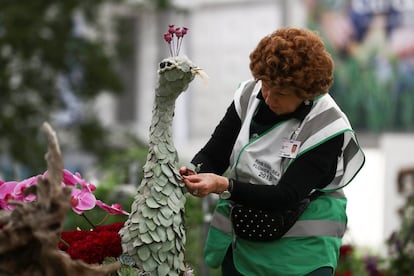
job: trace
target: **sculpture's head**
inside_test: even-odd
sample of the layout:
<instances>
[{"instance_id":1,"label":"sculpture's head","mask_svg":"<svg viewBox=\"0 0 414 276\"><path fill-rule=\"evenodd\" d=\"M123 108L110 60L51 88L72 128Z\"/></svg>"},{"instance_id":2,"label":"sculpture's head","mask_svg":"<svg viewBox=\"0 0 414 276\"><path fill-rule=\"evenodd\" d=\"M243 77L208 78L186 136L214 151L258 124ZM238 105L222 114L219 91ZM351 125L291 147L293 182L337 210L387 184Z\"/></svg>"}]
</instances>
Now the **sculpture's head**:
<instances>
[{"instance_id":1,"label":"sculpture's head","mask_svg":"<svg viewBox=\"0 0 414 276\"><path fill-rule=\"evenodd\" d=\"M203 71L192 63L187 57L183 56L175 56L173 57L165 58L160 62L158 71L159 77L158 83L157 96L170 97L176 98L179 94L187 89L190 82L194 79L195 75L204 75Z\"/></svg>"},{"instance_id":2,"label":"sculpture's head","mask_svg":"<svg viewBox=\"0 0 414 276\"><path fill-rule=\"evenodd\" d=\"M201 69L196 66L185 56L179 56L180 49L182 44L183 37L187 34L188 30L186 27L178 28L173 25L169 25L168 31L164 35L164 39L168 44L171 56L160 61L158 73L159 75L158 85L156 95L159 97L170 97L175 100L179 95L179 94L187 89L189 84L197 74L204 78L207 76Z\"/></svg>"}]
</instances>

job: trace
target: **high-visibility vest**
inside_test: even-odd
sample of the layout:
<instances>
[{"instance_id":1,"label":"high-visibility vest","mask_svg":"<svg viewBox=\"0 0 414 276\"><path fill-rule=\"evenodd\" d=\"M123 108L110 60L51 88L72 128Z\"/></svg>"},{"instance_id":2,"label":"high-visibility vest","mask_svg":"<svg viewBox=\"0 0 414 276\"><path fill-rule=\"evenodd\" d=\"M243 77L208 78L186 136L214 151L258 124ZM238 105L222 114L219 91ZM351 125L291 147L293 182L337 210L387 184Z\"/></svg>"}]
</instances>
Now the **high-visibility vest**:
<instances>
[{"instance_id":1,"label":"high-visibility vest","mask_svg":"<svg viewBox=\"0 0 414 276\"><path fill-rule=\"evenodd\" d=\"M343 187L349 184L364 164L365 158L347 118L328 94L321 96L314 101L312 109L302 121L292 119L279 123L256 137L251 138L249 130L254 113L260 101L257 97L261 86L260 82L246 81L235 93L234 101L237 112L242 121L242 127L234 146L230 161L231 168L230 177L246 182L276 185L283 174L295 159L283 158L278 154L284 139L288 139L301 142L296 158L335 136L343 134L344 138L342 153L338 158L337 170L333 181L323 189L327 193L314 200L306 211L293 226L280 240L269 242L251 242L234 237L229 217L230 209L229 201L219 200L211 224L205 249L206 263L213 267L219 266L224 258L228 246L233 242L234 263L241 273L247 275L303 275L321 266L331 266L335 269L342 237L346 228L346 199L342 191Z\"/></svg>"}]
</instances>

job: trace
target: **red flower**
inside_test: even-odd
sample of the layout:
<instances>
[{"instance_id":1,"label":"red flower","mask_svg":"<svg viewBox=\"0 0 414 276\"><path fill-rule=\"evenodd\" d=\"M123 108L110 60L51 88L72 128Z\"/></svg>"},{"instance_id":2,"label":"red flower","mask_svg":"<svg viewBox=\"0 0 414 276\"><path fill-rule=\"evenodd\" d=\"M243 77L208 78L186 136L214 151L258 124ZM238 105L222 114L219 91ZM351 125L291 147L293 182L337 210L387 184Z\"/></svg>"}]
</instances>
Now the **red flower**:
<instances>
[{"instance_id":1,"label":"red flower","mask_svg":"<svg viewBox=\"0 0 414 276\"><path fill-rule=\"evenodd\" d=\"M118 232L123 225L123 223L119 222L113 224L97 227L91 231L71 231L63 232L61 236L64 241L69 245L69 249L63 242L59 243L59 248L65 251L70 255L72 259L79 259L90 264L101 263L107 257L118 257L122 252L121 241Z\"/></svg>"},{"instance_id":2,"label":"red flower","mask_svg":"<svg viewBox=\"0 0 414 276\"><path fill-rule=\"evenodd\" d=\"M125 224L122 222L115 222L117 223L110 224L108 225L98 226L93 230L96 232L106 231L113 232L119 232L119 231L122 227Z\"/></svg>"},{"instance_id":3,"label":"red flower","mask_svg":"<svg viewBox=\"0 0 414 276\"><path fill-rule=\"evenodd\" d=\"M353 246L349 245L344 245L340 247L340 258L346 258L350 256L352 254L353 250Z\"/></svg>"}]
</instances>

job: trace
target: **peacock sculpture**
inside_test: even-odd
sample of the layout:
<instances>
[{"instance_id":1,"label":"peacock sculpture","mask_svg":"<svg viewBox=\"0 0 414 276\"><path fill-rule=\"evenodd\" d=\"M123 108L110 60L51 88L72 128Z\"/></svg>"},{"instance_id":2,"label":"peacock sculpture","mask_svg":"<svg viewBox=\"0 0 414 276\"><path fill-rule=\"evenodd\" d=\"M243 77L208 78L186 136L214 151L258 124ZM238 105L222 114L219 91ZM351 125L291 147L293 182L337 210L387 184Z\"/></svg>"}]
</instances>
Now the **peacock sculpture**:
<instances>
[{"instance_id":1,"label":"peacock sculpture","mask_svg":"<svg viewBox=\"0 0 414 276\"><path fill-rule=\"evenodd\" d=\"M169 31L163 36L170 46L171 57L162 60L159 65L157 86L155 92L155 97L152 114L152 120L149 132L149 147L146 162L143 168L143 179L137 190L130 214L124 226L120 231L122 246L124 255L120 258L125 263L136 266L142 275L160 276L167 275L192 275L191 269L186 266L184 256L186 237L184 225L185 188L177 169L178 157L172 138L172 123L176 98L187 89L189 84L197 74L201 74L201 70L194 65L188 58L178 55L182 39L188 28L176 28L170 24Z\"/></svg>"}]
</instances>

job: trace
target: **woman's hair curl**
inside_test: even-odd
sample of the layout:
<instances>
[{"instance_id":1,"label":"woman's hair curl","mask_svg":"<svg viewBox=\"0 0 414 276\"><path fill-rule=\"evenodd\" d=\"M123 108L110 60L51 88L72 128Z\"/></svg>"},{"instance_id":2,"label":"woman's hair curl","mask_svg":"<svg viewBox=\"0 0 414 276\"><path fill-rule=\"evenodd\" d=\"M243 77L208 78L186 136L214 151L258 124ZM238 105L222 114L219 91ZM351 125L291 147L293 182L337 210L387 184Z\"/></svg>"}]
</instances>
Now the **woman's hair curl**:
<instances>
[{"instance_id":1,"label":"woman's hair curl","mask_svg":"<svg viewBox=\"0 0 414 276\"><path fill-rule=\"evenodd\" d=\"M282 28L263 38L254 50L250 55L250 69L254 78L260 80L268 82L277 87L289 87L294 88L299 97L307 97L327 93L329 88L333 82L333 75L334 63L331 56L326 50L323 42L319 36L314 32L309 30L289 27L291 28Z\"/></svg>"}]
</instances>

